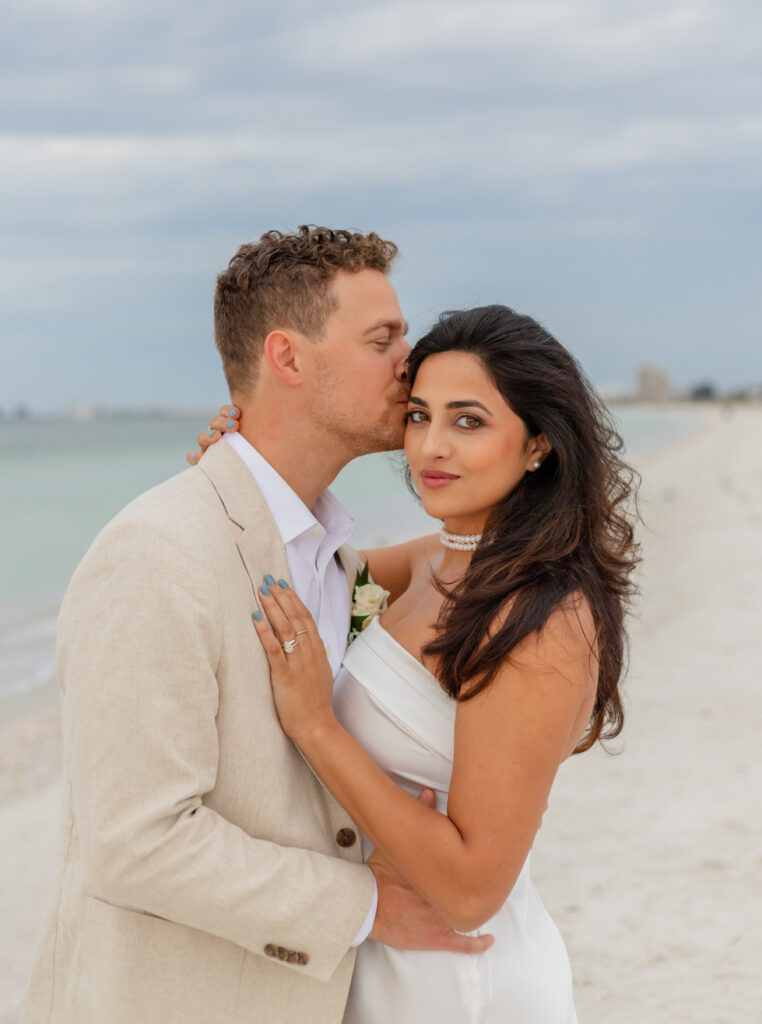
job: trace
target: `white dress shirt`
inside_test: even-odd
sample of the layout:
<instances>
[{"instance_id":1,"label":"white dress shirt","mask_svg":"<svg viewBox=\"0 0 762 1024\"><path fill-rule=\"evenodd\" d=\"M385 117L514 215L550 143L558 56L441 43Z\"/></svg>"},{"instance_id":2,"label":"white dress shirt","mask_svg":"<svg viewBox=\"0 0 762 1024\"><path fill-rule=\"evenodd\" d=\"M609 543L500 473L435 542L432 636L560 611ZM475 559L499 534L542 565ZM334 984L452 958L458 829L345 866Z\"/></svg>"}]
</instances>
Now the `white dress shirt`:
<instances>
[{"instance_id":1,"label":"white dress shirt","mask_svg":"<svg viewBox=\"0 0 762 1024\"><path fill-rule=\"evenodd\" d=\"M239 455L251 472L272 514L283 540L293 589L310 611L324 644L334 677L340 668L346 648L350 606L350 597L345 573L335 557L339 547L347 541L353 530L353 521L341 504L328 489L320 495L311 511L260 453L238 431L224 434L224 439ZM374 922L377 908L377 887L367 917L353 944L358 945L368 937Z\"/></svg>"}]
</instances>

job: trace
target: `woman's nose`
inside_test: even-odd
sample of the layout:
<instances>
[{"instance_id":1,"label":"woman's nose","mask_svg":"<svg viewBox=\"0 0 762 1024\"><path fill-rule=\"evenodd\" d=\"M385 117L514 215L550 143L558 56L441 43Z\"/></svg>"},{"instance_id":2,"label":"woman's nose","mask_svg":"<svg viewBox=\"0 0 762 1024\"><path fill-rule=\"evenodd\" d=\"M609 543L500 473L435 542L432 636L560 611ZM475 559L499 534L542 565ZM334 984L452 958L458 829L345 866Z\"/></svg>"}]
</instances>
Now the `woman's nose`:
<instances>
[{"instance_id":1,"label":"woman's nose","mask_svg":"<svg viewBox=\"0 0 762 1024\"><path fill-rule=\"evenodd\" d=\"M435 422L430 422L424 436L421 448L422 455L427 458L439 458L444 457L450 453L450 447L447 438L446 431L439 426Z\"/></svg>"}]
</instances>

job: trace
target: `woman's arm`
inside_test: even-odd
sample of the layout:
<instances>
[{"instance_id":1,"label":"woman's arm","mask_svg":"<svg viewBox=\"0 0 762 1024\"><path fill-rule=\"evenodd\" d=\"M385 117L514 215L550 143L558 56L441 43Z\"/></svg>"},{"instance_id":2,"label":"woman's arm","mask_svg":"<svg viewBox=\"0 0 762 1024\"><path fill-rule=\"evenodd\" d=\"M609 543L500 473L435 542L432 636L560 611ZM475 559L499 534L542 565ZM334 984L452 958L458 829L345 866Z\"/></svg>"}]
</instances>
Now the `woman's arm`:
<instances>
[{"instance_id":1,"label":"woman's arm","mask_svg":"<svg viewBox=\"0 0 762 1024\"><path fill-rule=\"evenodd\" d=\"M386 547L359 551L360 557L368 563L372 580L389 592L391 601L396 600L409 586L414 565L421 557L426 557L429 551L438 543L436 535L429 535L402 544Z\"/></svg>"},{"instance_id":2,"label":"woman's arm","mask_svg":"<svg viewBox=\"0 0 762 1024\"><path fill-rule=\"evenodd\" d=\"M308 614L291 590L263 596L263 604L276 633L263 620L254 623L270 659L274 697L283 728L302 750L321 779L383 855L454 928L465 932L480 926L501 907L513 887L538 831L558 765L572 752L588 720L595 696L596 664L588 637L595 636L587 605L557 610L540 633L523 642L486 691L456 707L454 766L446 816L426 807L395 785L337 721L331 707L332 674L320 652L321 641ZM306 629L293 655L284 654L279 638L287 639Z\"/></svg>"}]
</instances>

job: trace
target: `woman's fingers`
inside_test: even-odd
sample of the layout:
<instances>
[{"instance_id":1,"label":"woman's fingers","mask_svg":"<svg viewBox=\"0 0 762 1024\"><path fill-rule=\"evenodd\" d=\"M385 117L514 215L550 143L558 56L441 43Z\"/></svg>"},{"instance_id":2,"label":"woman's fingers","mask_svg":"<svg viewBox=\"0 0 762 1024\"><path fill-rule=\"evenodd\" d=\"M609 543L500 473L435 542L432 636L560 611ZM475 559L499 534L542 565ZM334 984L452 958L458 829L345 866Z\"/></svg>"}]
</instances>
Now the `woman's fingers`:
<instances>
[{"instance_id":1,"label":"woman's fingers","mask_svg":"<svg viewBox=\"0 0 762 1024\"><path fill-rule=\"evenodd\" d=\"M287 627L291 632L287 639L298 635L305 641L319 638L317 627L309 610L290 587L285 580L279 580L277 584L269 586L271 599L277 606L280 612L284 616ZM267 584L274 578L269 574L265 579Z\"/></svg>"},{"instance_id":2,"label":"woman's fingers","mask_svg":"<svg viewBox=\"0 0 762 1024\"><path fill-rule=\"evenodd\" d=\"M207 449L213 444L219 441L223 433L236 432L239 428L240 409L236 406L222 406L218 414L211 419L208 427L200 432L197 437L197 442L201 451L192 451L187 454L186 459L191 465L196 465Z\"/></svg>"},{"instance_id":3,"label":"woman's fingers","mask_svg":"<svg viewBox=\"0 0 762 1024\"><path fill-rule=\"evenodd\" d=\"M293 589L289 587L286 581L280 580L278 585L273 591L280 607L289 619L291 625L297 630L307 630L311 636L317 636L317 627L307 606L302 602Z\"/></svg>"},{"instance_id":4,"label":"woman's fingers","mask_svg":"<svg viewBox=\"0 0 762 1024\"><path fill-rule=\"evenodd\" d=\"M283 589L269 573L260 588L260 599L275 634L281 643L295 638L297 628L292 624L291 619L286 609L282 606L281 596L278 592Z\"/></svg>"},{"instance_id":5,"label":"woman's fingers","mask_svg":"<svg viewBox=\"0 0 762 1024\"><path fill-rule=\"evenodd\" d=\"M238 418L240 414L238 409L234 407L233 412L235 415L221 411L220 414L210 419L209 430L221 433L237 431L239 427L239 422Z\"/></svg>"},{"instance_id":6,"label":"woman's fingers","mask_svg":"<svg viewBox=\"0 0 762 1024\"><path fill-rule=\"evenodd\" d=\"M263 606L278 638L283 642L297 638L299 643L309 643L318 637L317 628L310 613L285 580L275 581L272 575L268 574L263 585L260 589Z\"/></svg>"},{"instance_id":7,"label":"woman's fingers","mask_svg":"<svg viewBox=\"0 0 762 1024\"><path fill-rule=\"evenodd\" d=\"M424 787L418 797L418 801L431 809L435 809L436 805L436 797L435 792L432 788Z\"/></svg>"},{"instance_id":8,"label":"woman's fingers","mask_svg":"<svg viewBox=\"0 0 762 1024\"><path fill-rule=\"evenodd\" d=\"M215 440L219 440L220 435L219 432L213 429L207 429L197 434L197 442L203 453Z\"/></svg>"},{"instance_id":9,"label":"woman's fingers","mask_svg":"<svg viewBox=\"0 0 762 1024\"><path fill-rule=\"evenodd\" d=\"M252 621L255 629L259 636L271 665L273 667L280 663L285 657L282 645L273 632L267 620L258 609L252 615Z\"/></svg>"},{"instance_id":10,"label":"woman's fingers","mask_svg":"<svg viewBox=\"0 0 762 1024\"><path fill-rule=\"evenodd\" d=\"M234 432L239 429L238 418L241 412L235 407L231 407L226 413L221 409L221 413L210 420L209 427L198 434L197 441L203 453L213 444L220 440L223 433Z\"/></svg>"}]
</instances>

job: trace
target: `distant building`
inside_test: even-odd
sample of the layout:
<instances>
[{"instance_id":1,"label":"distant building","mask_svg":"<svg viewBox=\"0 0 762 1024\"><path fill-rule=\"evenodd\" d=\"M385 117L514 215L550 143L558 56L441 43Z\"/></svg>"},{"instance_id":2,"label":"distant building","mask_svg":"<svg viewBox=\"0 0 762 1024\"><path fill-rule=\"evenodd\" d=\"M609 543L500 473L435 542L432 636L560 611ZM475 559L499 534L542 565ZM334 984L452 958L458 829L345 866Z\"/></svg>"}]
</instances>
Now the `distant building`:
<instances>
[{"instance_id":1,"label":"distant building","mask_svg":"<svg viewBox=\"0 0 762 1024\"><path fill-rule=\"evenodd\" d=\"M96 414L96 408L90 404L82 402L72 406L70 410L70 417L76 421L85 422L89 421L95 418Z\"/></svg>"},{"instance_id":2,"label":"distant building","mask_svg":"<svg viewBox=\"0 0 762 1024\"><path fill-rule=\"evenodd\" d=\"M637 396L640 400L650 402L665 402L671 397L671 389L669 377L664 367L654 364L648 364L640 367L637 372Z\"/></svg>"},{"instance_id":3,"label":"distant building","mask_svg":"<svg viewBox=\"0 0 762 1024\"><path fill-rule=\"evenodd\" d=\"M692 401L710 401L715 400L718 396L717 390L714 384L708 380L697 384L690 389L689 396Z\"/></svg>"},{"instance_id":4,"label":"distant building","mask_svg":"<svg viewBox=\"0 0 762 1024\"><path fill-rule=\"evenodd\" d=\"M631 397L629 391L618 382L608 382L596 385L596 390L598 395L605 404L614 404L626 400Z\"/></svg>"}]
</instances>

